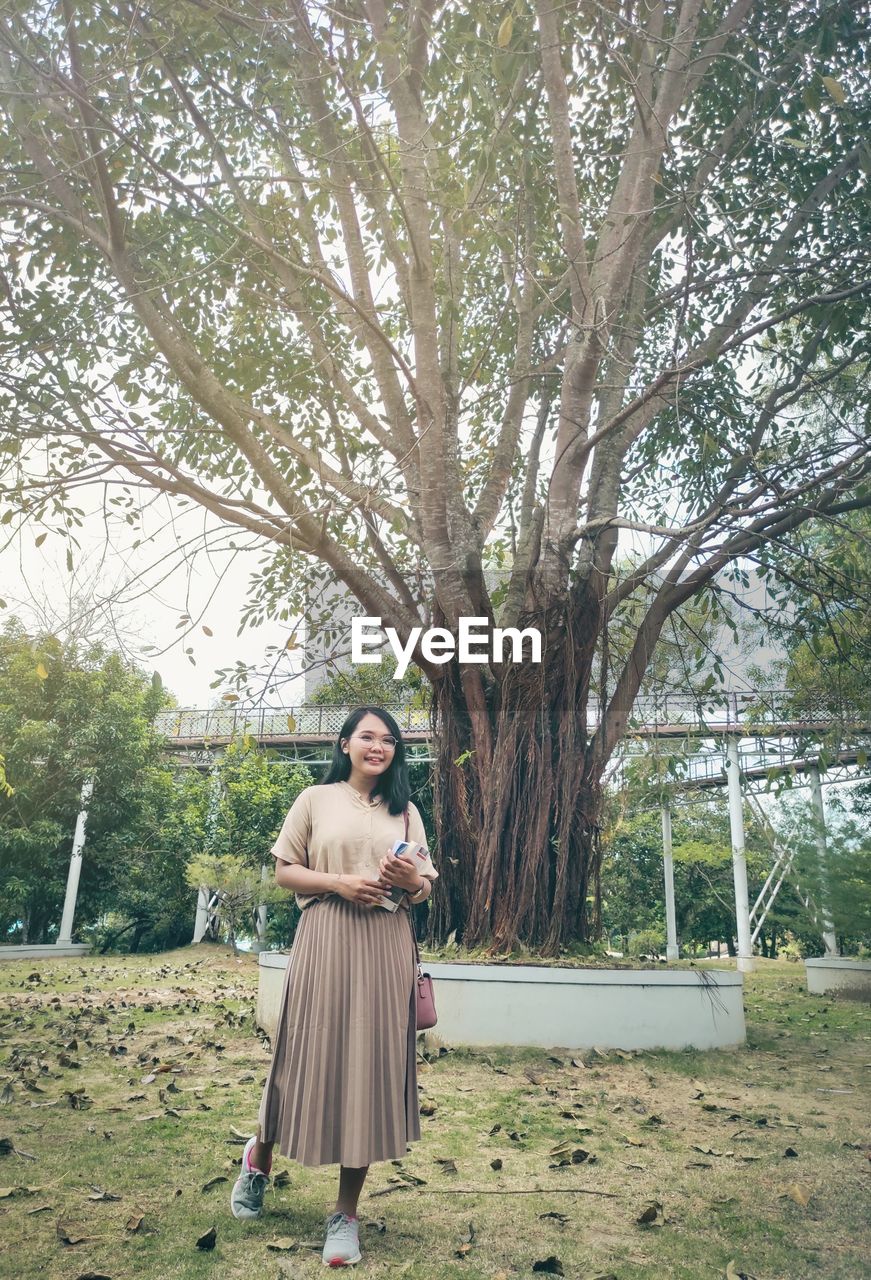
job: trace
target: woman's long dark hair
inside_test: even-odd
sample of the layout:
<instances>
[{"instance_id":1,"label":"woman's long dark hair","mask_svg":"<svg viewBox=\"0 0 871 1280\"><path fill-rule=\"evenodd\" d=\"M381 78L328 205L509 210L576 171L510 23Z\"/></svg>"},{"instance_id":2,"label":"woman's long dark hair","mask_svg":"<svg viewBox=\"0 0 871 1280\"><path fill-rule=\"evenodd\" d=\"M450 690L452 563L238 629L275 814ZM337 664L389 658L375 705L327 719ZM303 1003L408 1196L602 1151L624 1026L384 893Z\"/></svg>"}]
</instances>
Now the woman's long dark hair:
<instances>
[{"instance_id":1,"label":"woman's long dark hair","mask_svg":"<svg viewBox=\"0 0 871 1280\"><path fill-rule=\"evenodd\" d=\"M325 785L348 780L351 772L351 757L342 750L342 739L349 739L363 718L368 714L373 714L381 720L395 740L396 745L390 766L377 780L372 793L383 797L391 814L403 813L409 802L410 789L404 744L398 724L388 712L378 706L363 706L355 709L347 718L342 726L333 749L332 761L321 785Z\"/></svg>"}]
</instances>

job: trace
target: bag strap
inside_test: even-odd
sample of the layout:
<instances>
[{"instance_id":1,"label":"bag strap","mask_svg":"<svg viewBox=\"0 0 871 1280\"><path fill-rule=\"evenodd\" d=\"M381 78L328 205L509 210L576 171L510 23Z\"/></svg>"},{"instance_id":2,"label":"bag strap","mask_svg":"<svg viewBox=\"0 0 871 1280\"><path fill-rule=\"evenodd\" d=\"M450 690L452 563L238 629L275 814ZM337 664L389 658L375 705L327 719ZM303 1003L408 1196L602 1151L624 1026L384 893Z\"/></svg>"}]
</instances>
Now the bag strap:
<instances>
[{"instance_id":1,"label":"bag strap","mask_svg":"<svg viewBox=\"0 0 871 1280\"><path fill-rule=\"evenodd\" d=\"M408 910L407 914L409 918L415 952L415 961L418 978L422 977L420 953L416 934L416 930L412 912Z\"/></svg>"},{"instance_id":2,"label":"bag strap","mask_svg":"<svg viewBox=\"0 0 871 1280\"><path fill-rule=\"evenodd\" d=\"M420 956L413 913L410 909L407 913L409 919L415 950L415 959L418 976L422 977ZM407 805L404 814L405 839L407 842L409 833L409 810Z\"/></svg>"}]
</instances>

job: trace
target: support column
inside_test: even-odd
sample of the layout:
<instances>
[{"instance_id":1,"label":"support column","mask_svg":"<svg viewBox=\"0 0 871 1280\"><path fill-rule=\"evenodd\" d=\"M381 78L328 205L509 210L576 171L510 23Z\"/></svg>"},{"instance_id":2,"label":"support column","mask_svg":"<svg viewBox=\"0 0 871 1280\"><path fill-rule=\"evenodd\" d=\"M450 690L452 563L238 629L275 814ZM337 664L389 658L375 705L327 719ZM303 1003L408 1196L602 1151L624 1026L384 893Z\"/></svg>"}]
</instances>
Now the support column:
<instances>
[{"instance_id":1,"label":"support column","mask_svg":"<svg viewBox=\"0 0 871 1280\"><path fill-rule=\"evenodd\" d=\"M191 945L195 945L201 942L206 930L208 922L208 889L202 885L198 892L194 932Z\"/></svg>"},{"instance_id":2,"label":"support column","mask_svg":"<svg viewBox=\"0 0 871 1280\"><path fill-rule=\"evenodd\" d=\"M678 960L679 956L676 928L672 844L672 836L670 798L666 792L661 799L661 810L663 841L663 856L667 936L666 957L668 961Z\"/></svg>"},{"instance_id":3,"label":"support column","mask_svg":"<svg viewBox=\"0 0 871 1280\"><path fill-rule=\"evenodd\" d=\"M738 947L737 970L750 973L754 969L749 912L749 897L745 849L745 834L743 812L743 799L740 776L740 768L737 736L729 735L726 740L726 766L735 897Z\"/></svg>"},{"instance_id":4,"label":"support column","mask_svg":"<svg viewBox=\"0 0 871 1280\"><path fill-rule=\"evenodd\" d=\"M267 905L263 902L257 909L256 917L257 921L256 928L256 938L252 946L252 952L259 953L265 949L265 944L267 917ZM270 868L265 864L261 871L261 883L267 882L269 876Z\"/></svg>"},{"instance_id":5,"label":"support column","mask_svg":"<svg viewBox=\"0 0 871 1280\"><path fill-rule=\"evenodd\" d=\"M833 924L826 909L826 904L828 897L827 850L825 810L823 801L819 763L812 763L808 770L811 794L816 822L816 839L820 876L823 915L821 922L822 934L827 956L838 956L838 946Z\"/></svg>"},{"instance_id":6,"label":"support column","mask_svg":"<svg viewBox=\"0 0 871 1280\"><path fill-rule=\"evenodd\" d=\"M80 810L77 817L69 868L61 925L56 945L69 945L72 941L72 933L81 869L89 805L93 791L93 779L89 778L83 782L80 795Z\"/></svg>"}]
</instances>

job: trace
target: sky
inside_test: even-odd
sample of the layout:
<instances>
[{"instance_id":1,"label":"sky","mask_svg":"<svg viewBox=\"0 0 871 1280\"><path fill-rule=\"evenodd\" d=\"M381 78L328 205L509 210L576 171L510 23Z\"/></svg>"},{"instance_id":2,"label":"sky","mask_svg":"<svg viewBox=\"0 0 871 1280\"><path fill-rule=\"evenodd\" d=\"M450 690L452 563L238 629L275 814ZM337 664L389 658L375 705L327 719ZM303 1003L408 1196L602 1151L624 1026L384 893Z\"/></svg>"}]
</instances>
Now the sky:
<instances>
[{"instance_id":1,"label":"sky","mask_svg":"<svg viewBox=\"0 0 871 1280\"><path fill-rule=\"evenodd\" d=\"M83 633L101 637L149 672L156 671L182 707L209 707L221 698L221 689L209 688L219 669L232 667L239 661L260 666L270 660L269 646L284 647L293 627L277 622L238 633L250 575L260 556L253 550L218 549L218 523L202 511L180 512L161 496L143 510L142 542L136 549L128 526L107 527L102 516L102 490L97 485L79 490L79 501L86 514L72 575L66 565L67 538L49 535L39 547L35 545L39 529L25 529L0 549L0 592L7 606L0 619L15 613L28 627L44 625L61 634L72 619ZM282 689L282 702L296 703L303 698L302 678ZM203 535L216 546L211 553L203 549ZM290 670L292 660L284 659L283 670Z\"/></svg>"}]
</instances>

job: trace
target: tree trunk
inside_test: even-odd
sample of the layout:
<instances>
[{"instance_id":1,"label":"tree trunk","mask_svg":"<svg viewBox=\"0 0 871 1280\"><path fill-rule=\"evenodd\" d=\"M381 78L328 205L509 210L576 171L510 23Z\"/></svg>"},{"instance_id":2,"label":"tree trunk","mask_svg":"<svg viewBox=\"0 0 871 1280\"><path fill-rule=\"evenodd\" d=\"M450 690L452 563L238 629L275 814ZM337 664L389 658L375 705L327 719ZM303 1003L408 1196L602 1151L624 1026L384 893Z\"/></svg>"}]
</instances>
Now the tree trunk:
<instances>
[{"instance_id":1,"label":"tree trunk","mask_svg":"<svg viewBox=\"0 0 871 1280\"><path fill-rule=\"evenodd\" d=\"M520 940L554 956L567 944L597 937L601 926L600 867L601 763L596 760L587 731L587 703L596 637L596 606L583 590L550 610L525 616L518 626L540 628L544 640L542 664L504 664L497 682L484 686L474 670L449 663L433 694L433 725L438 746L433 803L440 837L440 882L430 917L431 936L440 943L452 934L469 946L486 945L493 951L511 950ZM489 737L486 763L469 696L472 678L483 688Z\"/></svg>"}]
</instances>

